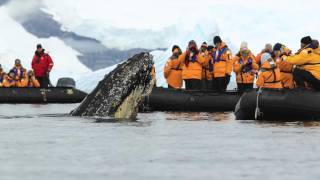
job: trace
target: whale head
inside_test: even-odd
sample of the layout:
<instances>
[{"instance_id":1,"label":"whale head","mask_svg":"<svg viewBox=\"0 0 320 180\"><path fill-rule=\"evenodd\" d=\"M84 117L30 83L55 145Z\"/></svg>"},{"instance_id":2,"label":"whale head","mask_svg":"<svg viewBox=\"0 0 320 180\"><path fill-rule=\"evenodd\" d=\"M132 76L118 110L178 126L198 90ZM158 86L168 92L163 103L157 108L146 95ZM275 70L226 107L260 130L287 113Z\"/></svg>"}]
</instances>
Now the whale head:
<instances>
[{"instance_id":1,"label":"whale head","mask_svg":"<svg viewBox=\"0 0 320 180\"><path fill-rule=\"evenodd\" d=\"M118 65L115 69L104 77L104 79L100 81L96 87L83 101L77 108L70 113L73 116L100 117L109 117L117 119L135 119L138 112L138 109L144 98L150 94L155 83L155 80L152 75L153 65L154 64L152 55L148 53L141 53L134 56L123 63Z\"/></svg>"}]
</instances>

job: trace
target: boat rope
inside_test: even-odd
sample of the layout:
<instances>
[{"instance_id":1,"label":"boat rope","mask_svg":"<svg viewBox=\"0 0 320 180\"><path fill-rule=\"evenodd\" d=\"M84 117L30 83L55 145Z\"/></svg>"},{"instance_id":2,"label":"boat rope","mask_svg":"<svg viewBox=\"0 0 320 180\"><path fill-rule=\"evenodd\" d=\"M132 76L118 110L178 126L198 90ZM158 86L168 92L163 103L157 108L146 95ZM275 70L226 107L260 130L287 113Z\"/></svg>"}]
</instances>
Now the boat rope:
<instances>
[{"instance_id":1,"label":"boat rope","mask_svg":"<svg viewBox=\"0 0 320 180\"><path fill-rule=\"evenodd\" d=\"M255 115L255 120L258 120L258 118L262 118L263 116L263 111L262 113L259 107L259 98L262 93L262 87L260 87L257 92L256 104Z\"/></svg>"},{"instance_id":2,"label":"boat rope","mask_svg":"<svg viewBox=\"0 0 320 180\"><path fill-rule=\"evenodd\" d=\"M46 90L44 89L39 91L41 91L41 94L44 102L46 103L47 101Z\"/></svg>"}]
</instances>

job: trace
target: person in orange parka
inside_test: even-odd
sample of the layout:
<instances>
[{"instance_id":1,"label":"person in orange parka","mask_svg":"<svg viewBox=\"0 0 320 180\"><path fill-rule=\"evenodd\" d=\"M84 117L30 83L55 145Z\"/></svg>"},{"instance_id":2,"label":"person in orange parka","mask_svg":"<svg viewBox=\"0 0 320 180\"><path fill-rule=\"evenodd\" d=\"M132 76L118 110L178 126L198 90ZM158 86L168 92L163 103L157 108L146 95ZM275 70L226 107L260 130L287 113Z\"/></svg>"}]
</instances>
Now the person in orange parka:
<instances>
[{"instance_id":1,"label":"person in orange parka","mask_svg":"<svg viewBox=\"0 0 320 180\"><path fill-rule=\"evenodd\" d=\"M283 45L279 43L276 43L273 48L273 55L277 65L279 67L281 74L281 81L283 85L284 88L290 89L294 89L295 87L295 85L293 75L293 68L294 66L288 62L284 61L285 58L291 55L291 50L290 50L286 47Z\"/></svg>"},{"instance_id":2,"label":"person in orange parka","mask_svg":"<svg viewBox=\"0 0 320 180\"><path fill-rule=\"evenodd\" d=\"M15 78L14 80L15 75L13 71L10 71L9 74L5 74L4 77L3 81L2 86L7 88L11 87L15 87L16 85Z\"/></svg>"},{"instance_id":3,"label":"person in orange parka","mask_svg":"<svg viewBox=\"0 0 320 180\"><path fill-rule=\"evenodd\" d=\"M272 54L272 49L273 51L272 46L272 45L268 43L269 44L266 44L264 49L259 53L256 55L255 60L256 64L258 64L260 68L261 65L261 61L260 63L261 59L261 55L264 53L268 53Z\"/></svg>"},{"instance_id":4,"label":"person in orange parka","mask_svg":"<svg viewBox=\"0 0 320 180\"><path fill-rule=\"evenodd\" d=\"M202 81L201 79L202 90L208 90L212 88L212 72L209 71L209 51L208 46L206 42L203 42L200 49L200 53L205 59L205 63L203 64L202 71Z\"/></svg>"},{"instance_id":5,"label":"person in orange parka","mask_svg":"<svg viewBox=\"0 0 320 180\"><path fill-rule=\"evenodd\" d=\"M27 70L21 65L21 61L20 59L16 59L15 62L15 64L11 71L15 72L14 73L14 78L16 83L16 87L26 87L28 81L27 78Z\"/></svg>"},{"instance_id":6,"label":"person in orange parka","mask_svg":"<svg viewBox=\"0 0 320 180\"><path fill-rule=\"evenodd\" d=\"M282 89L283 87L281 81L281 76L280 69L277 67L275 62L271 55L268 53L263 53L261 57L261 64L262 64L260 69L258 78L256 82L256 84L258 88L277 89Z\"/></svg>"},{"instance_id":7,"label":"person in orange parka","mask_svg":"<svg viewBox=\"0 0 320 180\"><path fill-rule=\"evenodd\" d=\"M186 90L200 90L201 88L202 71L202 67L205 62L205 57L204 57L200 54L195 41L191 40L188 45L186 52L182 53L179 57L179 60L182 64L182 78L185 82Z\"/></svg>"},{"instance_id":8,"label":"person in orange parka","mask_svg":"<svg viewBox=\"0 0 320 180\"><path fill-rule=\"evenodd\" d=\"M213 64L213 70L214 68L213 75L213 81L212 79L213 84L213 88L215 91L222 92L226 91L229 80L230 82L230 77L232 69L232 63L231 52L226 44L223 42L219 36L215 36L213 40L215 46L215 50L211 58L211 60Z\"/></svg>"},{"instance_id":9,"label":"person in orange parka","mask_svg":"<svg viewBox=\"0 0 320 180\"><path fill-rule=\"evenodd\" d=\"M27 83L28 82L26 86L24 87L31 87L29 88L35 87L33 88L38 88L40 87L40 83L39 82L36 78L33 71L31 70L28 71L28 76L27 81L28 79Z\"/></svg>"},{"instance_id":10,"label":"person in orange parka","mask_svg":"<svg viewBox=\"0 0 320 180\"><path fill-rule=\"evenodd\" d=\"M249 91L253 89L253 86L255 75L260 67L255 63L253 54L251 52L248 48L247 42L243 42L241 45L239 53L234 57L234 71L236 75L236 79L239 93L240 92Z\"/></svg>"},{"instance_id":11,"label":"person in orange parka","mask_svg":"<svg viewBox=\"0 0 320 180\"><path fill-rule=\"evenodd\" d=\"M166 79L168 84L168 88L173 89L181 89L183 81L182 80L182 69L180 61L179 62L178 58L182 53L182 52L179 46L175 45L172 48L172 55L167 62L164 68L164 76Z\"/></svg>"}]
</instances>

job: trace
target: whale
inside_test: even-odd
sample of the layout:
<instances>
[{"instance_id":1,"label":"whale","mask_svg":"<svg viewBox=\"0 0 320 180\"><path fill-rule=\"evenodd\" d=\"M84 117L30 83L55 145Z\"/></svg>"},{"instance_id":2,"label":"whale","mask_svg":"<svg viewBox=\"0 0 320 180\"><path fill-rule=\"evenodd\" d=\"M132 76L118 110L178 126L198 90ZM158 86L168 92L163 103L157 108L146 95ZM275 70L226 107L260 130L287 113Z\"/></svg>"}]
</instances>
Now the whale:
<instances>
[{"instance_id":1,"label":"whale","mask_svg":"<svg viewBox=\"0 0 320 180\"><path fill-rule=\"evenodd\" d=\"M155 79L153 75L153 66L154 68L153 56L149 53L143 52L132 57L120 64L112 71L105 76L98 84L91 93L90 92L77 108L70 112L70 116L93 117L101 118L107 117L117 119L136 119L139 110L139 106L142 104L144 99L151 94L152 90L155 85Z\"/></svg>"}]
</instances>

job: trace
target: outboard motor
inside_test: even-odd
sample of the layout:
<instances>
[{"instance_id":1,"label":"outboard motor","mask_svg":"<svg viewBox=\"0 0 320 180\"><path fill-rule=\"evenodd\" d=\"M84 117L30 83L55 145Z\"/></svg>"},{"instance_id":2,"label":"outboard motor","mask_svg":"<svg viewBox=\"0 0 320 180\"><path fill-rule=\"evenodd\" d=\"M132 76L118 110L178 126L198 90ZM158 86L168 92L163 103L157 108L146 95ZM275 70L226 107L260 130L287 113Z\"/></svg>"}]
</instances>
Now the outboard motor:
<instances>
[{"instance_id":1,"label":"outboard motor","mask_svg":"<svg viewBox=\"0 0 320 180\"><path fill-rule=\"evenodd\" d=\"M57 87L63 87L76 88L76 81L75 83L74 79L70 78L62 78L58 79L58 80L56 88Z\"/></svg>"}]
</instances>

